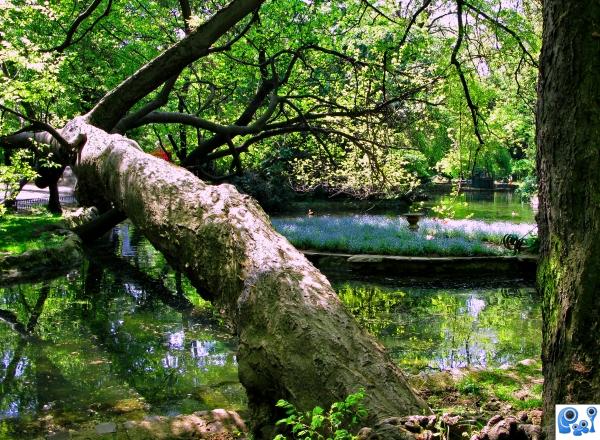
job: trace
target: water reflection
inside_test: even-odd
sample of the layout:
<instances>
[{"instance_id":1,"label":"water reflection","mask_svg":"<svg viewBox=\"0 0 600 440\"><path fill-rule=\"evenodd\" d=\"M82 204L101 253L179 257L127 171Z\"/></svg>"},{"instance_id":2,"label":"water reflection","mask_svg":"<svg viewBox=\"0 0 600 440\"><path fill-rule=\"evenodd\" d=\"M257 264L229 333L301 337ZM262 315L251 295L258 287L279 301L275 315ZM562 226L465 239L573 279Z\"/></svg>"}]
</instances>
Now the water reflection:
<instances>
[{"instance_id":1,"label":"water reflection","mask_svg":"<svg viewBox=\"0 0 600 440\"><path fill-rule=\"evenodd\" d=\"M0 289L0 437L18 439L33 438L52 424L67 427L93 420L102 421L137 418L149 413L171 415L221 407L241 410L246 406L245 394L237 379L236 343L221 315L199 297L186 278L172 271L162 255L125 223L94 250L79 272L43 284L23 284ZM539 355L541 332L539 303L532 289L426 289L385 287L374 282L334 282L340 296L363 325L383 342L400 365L409 369L430 368L443 369L467 366L496 366Z\"/></svg>"},{"instance_id":2,"label":"water reflection","mask_svg":"<svg viewBox=\"0 0 600 440\"><path fill-rule=\"evenodd\" d=\"M62 277L44 284L23 284L0 289L0 417L0 437L20 439L34 437L48 428L48 423L66 427L91 420L111 420L141 417L145 413L170 415L220 407L243 409L246 404L244 391L237 381L237 365L234 353L236 342L217 314L182 282L180 294L175 291L176 276L168 272L165 284L107 254L84 264L80 276ZM131 253L141 268L148 260L149 253Z\"/></svg>"},{"instance_id":3,"label":"water reflection","mask_svg":"<svg viewBox=\"0 0 600 440\"><path fill-rule=\"evenodd\" d=\"M475 191L473 192L464 192L457 196L446 195L435 195L423 204L423 209L431 215L436 215L431 209L437 206L443 206L450 209L454 214L454 218L459 219L469 218L493 221L509 221L519 223L535 223L535 213L530 203L523 202L517 194L510 192Z\"/></svg>"},{"instance_id":4,"label":"water reflection","mask_svg":"<svg viewBox=\"0 0 600 440\"><path fill-rule=\"evenodd\" d=\"M525 358L539 357L541 344L541 320L540 303L533 288L442 289L392 288L370 283L342 283L336 285L340 296L364 327L379 338L403 367L417 369L425 367L442 370L466 367L498 367L504 364L513 364Z\"/></svg>"}]
</instances>

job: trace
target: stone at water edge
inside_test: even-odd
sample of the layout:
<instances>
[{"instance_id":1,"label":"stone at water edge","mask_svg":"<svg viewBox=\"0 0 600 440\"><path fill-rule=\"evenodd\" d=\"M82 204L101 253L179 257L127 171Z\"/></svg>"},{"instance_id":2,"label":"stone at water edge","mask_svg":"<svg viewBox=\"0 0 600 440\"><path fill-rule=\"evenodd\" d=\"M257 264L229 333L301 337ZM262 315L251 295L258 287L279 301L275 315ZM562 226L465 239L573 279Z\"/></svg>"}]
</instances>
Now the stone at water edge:
<instances>
[{"instance_id":1,"label":"stone at water edge","mask_svg":"<svg viewBox=\"0 0 600 440\"><path fill-rule=\"evenodd\" d=\"M113 433L117 432L117 427L116 423L112 422L104 422L106 423L101 423L96 426L95 429L96 434L100 435Z\"/></svg>"},{"instance_id":2,"label":"stone at water edge","mask_svg":"<svg viewBox=\"0 0 600 440\"><path fill-rule=\"evenodd\" d=\"M62 431L47 436L45 440L68 440L72 438L70 432L66 431Z\"/></svg>"}]
</instances>

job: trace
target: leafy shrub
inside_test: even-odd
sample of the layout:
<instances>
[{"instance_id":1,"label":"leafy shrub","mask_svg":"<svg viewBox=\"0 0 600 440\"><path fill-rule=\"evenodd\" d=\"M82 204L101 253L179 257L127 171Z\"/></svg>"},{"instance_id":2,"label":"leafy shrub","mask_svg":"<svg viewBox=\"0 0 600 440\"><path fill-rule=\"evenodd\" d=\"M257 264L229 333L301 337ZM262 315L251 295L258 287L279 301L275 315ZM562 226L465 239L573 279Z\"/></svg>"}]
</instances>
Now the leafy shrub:
<instances>
[{"instance_id":1,"label":"leafy shrub","mask_svg":"<svg viewBox=\"0 0 600 440\"><path fill-rule=\"evenodd\" d=\"M366 418L367 412L362 402L365 396L364 388L357 392L349 395L344 401L333 403L327 412L319 406L303 414L298 412L294 405L284 400L279 400L275 406L285 409L287 417L276 422L276 425L288 425L293 439L308 440L356 440L356 435L352 434L352 429L357 427L360 421ZM274 440L287 440L286 435L278 434Z\"/></svg>"}]
</instances>

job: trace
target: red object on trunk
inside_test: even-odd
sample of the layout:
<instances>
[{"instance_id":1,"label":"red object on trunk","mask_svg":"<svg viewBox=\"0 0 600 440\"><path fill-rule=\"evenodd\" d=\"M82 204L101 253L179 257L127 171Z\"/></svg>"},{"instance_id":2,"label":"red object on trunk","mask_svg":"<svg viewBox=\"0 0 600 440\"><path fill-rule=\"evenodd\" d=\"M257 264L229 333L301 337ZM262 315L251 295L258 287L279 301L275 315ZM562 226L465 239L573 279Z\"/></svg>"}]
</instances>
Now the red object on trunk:
<instances>
[{"instance_id":1,"label":"red object on trunk","mask_svg":"<svg viewBox=\"0 0 600 440\"><path fill-rule=\"evenodd\" d=\"M166 152L164 150L160 149L153 150L150 154L156 157L158 157L168 162L171 162L170 158Z\"/></svg>"}]
</instances>

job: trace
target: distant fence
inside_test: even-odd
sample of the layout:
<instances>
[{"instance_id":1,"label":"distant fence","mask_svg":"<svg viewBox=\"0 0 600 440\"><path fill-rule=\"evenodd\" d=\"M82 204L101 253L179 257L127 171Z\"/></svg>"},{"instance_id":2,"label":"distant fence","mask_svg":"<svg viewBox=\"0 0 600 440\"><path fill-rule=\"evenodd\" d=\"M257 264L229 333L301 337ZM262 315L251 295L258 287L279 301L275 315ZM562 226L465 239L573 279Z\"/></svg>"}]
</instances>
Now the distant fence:
<instances>
[{"instance_id":1,"label":"distant fence","mask_svg":"<svg viewBox=\"0 0 600 440\"><path fill-rule=\"evenodd\" d=\"M35 207L46 206L48 203L48 198L37 198L33 199L23 199L15 200L12 205L13 208L18 211L26 211L30 210ZM59 199L61 205L76 205L76 200L75 196L71 195L67 195L65 196L60 196Z\"/></svg>"}]
</instances>

